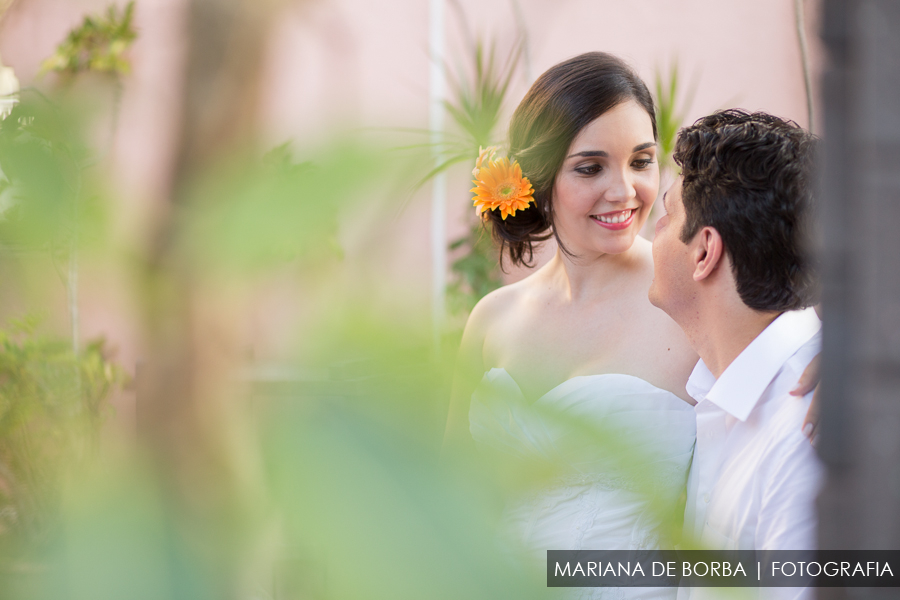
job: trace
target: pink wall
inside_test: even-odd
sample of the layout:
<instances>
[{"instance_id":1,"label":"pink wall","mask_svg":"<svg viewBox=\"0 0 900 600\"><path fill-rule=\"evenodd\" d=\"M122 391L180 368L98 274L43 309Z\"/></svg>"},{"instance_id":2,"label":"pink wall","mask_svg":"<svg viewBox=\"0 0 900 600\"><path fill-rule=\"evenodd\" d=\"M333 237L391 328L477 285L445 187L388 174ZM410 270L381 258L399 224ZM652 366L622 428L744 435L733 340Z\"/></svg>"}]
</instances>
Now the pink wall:
<instances>
[{"instance_id":1,"label":"pink wall","mask_svg":"<svg viewBox=\"0 0 900 600\"><path fill-rule=\"evenodd\" d=\"M517 100L539 73L562 59L590 50L610 51L627 59L651 83L657 66L665 67L677 57L684 74L697 77L698 93L688 117L692 119L721 107L738 105L790 117L806 125L804 91L794 24L793 3L787 0L760 0L737 2L714 0L651 0L641 3L595 0L521 0L519 13L529 42L530 72L517 79L510 98ZM428 85L428 3L395 0L389 4L346 0L310 3L287 11L271 47L280 54L270 75L272 83L267 107L272 125L298 133L315 132L325 116L364 125L425 126ZM462 11L473 34L483 39L496 38L501 51L509 47L520 30L513 7L517 1L485 3L474 0L447 1L446 26L450 62L460 59L464 36L458 14ZM817 2L807 0L808 31L818 65Z\"/></svg>"}]
</instances>

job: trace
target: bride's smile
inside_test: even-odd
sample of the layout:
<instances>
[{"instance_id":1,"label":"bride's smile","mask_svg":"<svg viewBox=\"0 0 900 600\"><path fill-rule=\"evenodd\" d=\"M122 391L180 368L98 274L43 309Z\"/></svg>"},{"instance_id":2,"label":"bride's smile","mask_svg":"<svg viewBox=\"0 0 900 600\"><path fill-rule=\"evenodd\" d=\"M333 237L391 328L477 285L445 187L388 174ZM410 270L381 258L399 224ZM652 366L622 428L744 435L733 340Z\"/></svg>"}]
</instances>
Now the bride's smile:
<instances>
[{"instance_id":1,"label":"bride's smile","mask_svg":"<svg viewBox=\"0 0 900 600\"><path fill-rule=\"evenodd\" d=\"M600 215L592 215L591 218L598 222L602 226L614 230L626 229L632 224L634 214L639 209L633 208L620 211L616 211Z\"/></svg>"}]
</instances>

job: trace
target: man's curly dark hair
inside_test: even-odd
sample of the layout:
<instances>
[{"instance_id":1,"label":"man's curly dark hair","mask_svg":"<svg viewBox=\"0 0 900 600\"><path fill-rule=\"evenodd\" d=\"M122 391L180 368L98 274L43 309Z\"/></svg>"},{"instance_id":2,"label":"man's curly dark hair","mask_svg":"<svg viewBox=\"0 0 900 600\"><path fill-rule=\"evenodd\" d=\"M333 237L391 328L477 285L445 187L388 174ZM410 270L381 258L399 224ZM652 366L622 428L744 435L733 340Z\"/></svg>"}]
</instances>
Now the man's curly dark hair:
<instances>
[{"instance_id":1,"label":"man's curly dark hair","mask_svg":"<svg viewBox=\"0 0 900 600\"><path fill-rule=\"evenodd\" d=\"M687 217L680 237L686 244L705 226L713 227L720 234L731 261L738 293L748 307L761 311L782 311L802 308L814 303L817 291L812 261L807 252L813 199L816 138L793 122L760 112L754 113L731 109L702 118L679 132L673 159L681 167L683 179L682 198Z\"/></svg>"}]
</instances>

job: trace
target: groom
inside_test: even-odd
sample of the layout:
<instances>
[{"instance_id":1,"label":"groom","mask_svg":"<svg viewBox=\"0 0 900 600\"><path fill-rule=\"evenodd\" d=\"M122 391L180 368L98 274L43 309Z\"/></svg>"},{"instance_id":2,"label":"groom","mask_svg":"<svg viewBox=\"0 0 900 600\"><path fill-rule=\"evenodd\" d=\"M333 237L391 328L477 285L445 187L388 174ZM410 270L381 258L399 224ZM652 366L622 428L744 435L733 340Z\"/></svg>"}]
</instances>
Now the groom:
<instances>
[{"instance_id":1,"label":"groom","mask_svg":"<svg viewBox=\"0 0 900 600\"><path fill-rule=\"evenodd\" d=\"M813 303L815 285L803 245L812 203L814 138L795 124L767 114L728 110L704 118L679 133L674 156L683 173L664 196L666 215L659 220L653 245L654 279L649 294L651 303L667 312L682 328L701 358L689 379L686 390L696 400L697 440L689 481L685 521L685 542L712 549L808 550L816 546L814 501L824 472L801 426L812 394L799 399L789 393L820 346L820 323L813 309L801 310Z\"/></svg>"}]
</instances>

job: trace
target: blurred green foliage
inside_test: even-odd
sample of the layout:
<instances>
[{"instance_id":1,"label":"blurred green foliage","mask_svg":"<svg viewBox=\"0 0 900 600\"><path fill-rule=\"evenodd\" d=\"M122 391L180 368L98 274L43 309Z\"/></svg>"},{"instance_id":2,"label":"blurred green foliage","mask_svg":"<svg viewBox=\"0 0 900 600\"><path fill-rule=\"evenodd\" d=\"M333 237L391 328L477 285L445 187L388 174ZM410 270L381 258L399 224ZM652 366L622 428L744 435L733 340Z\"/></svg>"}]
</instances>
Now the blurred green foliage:
<instances>
[{"instance_id":1,"label":"blurred green foliage","mask_svg":"<svg viewBox=\"0 0 900 600\"><path fill-rule=\"evenodd\" d=\"M197 599L359 600L541 598L546 594L544 573L513 561L515 550L498 547L497 524L503 505L522 491L560 473L556 464L490 464L477 454L441 455L453 363L434 352L426 314L380 310L366 296L356 301L326 295L326 302L299 307L298 356L280 354L293 376L274 381L242 380L223 356L242 351L232 345L248 325L245 312L226 313L224 332L184 319L195 329L170 331L194 376L211 378L183 386L203 399L176 397L173 406L194 402L200 440L188 439L184 448L165 448L181 462L161 466L150 443L102 460L90 461L110 390L124 380L99 343L74 356L68 344L38 336L33 324L15 325L0 334L0 481L3 559L0 565L0 597L14 599ZM378 145L338 140L323 147L279 147L261 157L252 147L222 149L225 159L201 173L192 173L167 212L170 255L157 268L173 281L186 272L171 304L204 318L228 305L235 290L251 295L259 274L287 264L304 274L324 273L329 281L345 277L339 242L343 217L362 218L373 232L388 222L370 205L398 198L389 156ZM0 241L12 246L44 247L73 229L97 228L98 212L85 209L82 177L94 154L65 98L51 102L37 96L24 98L0 128L0 162L12 200L0 228ZM503 64L480 44L473 47L470 80L458 76L448 108L456 127L446 148L447 164L475 160L479 146L492 143L518 56L516 49ZM480 221L450 246L459 256L449 290L459 311L500 285L497 252ZM63 45L76 73L85 68L121 74L124 48L132 37L130 4L123 14L112 11ZM572 433L609 450L610 460L634 469L621 436L571 423ZM145 264L136 256L116 256L138 297L138 310L151 312ZM381 265L366 263L379 286ZM107 58L94 62L86 47ZM311 297L323 291L309 286L303 293Z\"/></svg>"},{"instance_id":2,"label":"blurred green foliage","mask_svg":"<svg viewBox=\"0 0 900 600\"><path fill-rule=\"evenodd\" d=\"M471 49L469 69L459 69L457 74L451 77L451 98L444 103L458 131L451 133L451 143L445 161L437 167L433 173L444 169L457 162L468 162L473 166L481 148L497 144L495 132L500 124L510 82L519 69L522 55L522 45L516 45L504 60L499 59L493 42L486 51L483 41L476 41ZM449 309L453 313L467 315L481 298L502 285L499 253L492 239L489 224L474 216L474 211L470 211L468 231L465 235L450 242L449 248L457 257L451 265L451 280L447 288Z\"/></svg>"},{"instance_id":3,"label":"blurred green foliage","mask_svg":"<svg viewBox=\"0 0 900 600\"><path fill-rule=\"evenodd\" d=\"M127 380L123 370L111 358L102 339L84 345L48 332L43 334L37 318L29 317L0 330L0 545L3 563L12 572L33 569L33 560L54 543L58 535L64 491L83 468L96 460L101 428L110 411L109 396ZM73 276L78 248L105 238L105 215L99 195L92 193L97 175L90 172L98 157L88 140L92 99L76 95L44 94L34 89L25 89L10 114L0 121L0 253L7 276L5 300L30 307L35 312L46 312L53 300L28 294L28 280L42 281L46 275L30 271L40 264L24 257L47 253L68 291L70 308L77 306ZM85 63L72 63L69 75L88 69L108 71L109 66L101 57L100 40L114 23L88 19L84 27L69 37L71 51L77 50L73 43L93 57ZM131 8L118 26L130 30ZM123 73L121 64L115 65L116 73Z\"/></svg>"},{"instance_id":4,"label":"blurred green foliage","mask_svg":"<svg viewBox=\"0 0 900 600\"><path fill-rule=\"evenodd\" d=\"M415 184L416 189L437 175L460 163L474 165L481 148L499 144L495 136L502 117L510 82L519 70L523 51L521 43L517 43L503 59L498 54L495 43L486 44L483 40L474 40L462 62L454 69L446 67L450 85L450 96L443 104L452 121L452 127L442 134L440 142L416 145L411 148L429 147L438 156L437 164ZM502 285L499 252L491 240L490 224L474 217L474 208L467 220L468 226L466 234L450 242L448 246L455 258L450 267L450 281L447 286L448 308L453 315L466 316L482 297Z\"/></svg>"},{"instance_id":5,"label":"blurred green foliage","mask_svg":"<svg viewBox=\"0 0 900 600\"><path fill-rule=\"evenodd\" d=\"M258 399L268 489L283 521L285 559L280 568L280 598L456 598L541 597L542 585L535 585L536 576L518 572L497 549L494 530L501 488L478 463L441 459L441 446L452 365L433 358L429 328L392 322L377 313L358 306L353 311L332 313L310 342L319 346L322 357L359 356L352 366L333 371L326 385Z\"/></svg>"},{"instance_id":6,"label":"blurred green foliage","mask_svg":"<svg viewBox=\"0 0 900 600\"><path fill-rule=\"evenodd\" d=\"M85 16L81 25L70 32L64 42L59 45L54 55L44 61L41 67L42 74L51 71L70 76L87 71L109 74L117 77L130 73L130 63L125 54L138 35L133 27L134 1L130 1L122 10L113 4L108 7L105 16Z\"/></svg>"},{"instance_id":7,"label":"blurred green foliage","mask_svg":"<svg viewBox=\"0 0 900 600\"><path fill-rule=\"evenodd\" d=\"M667 73L663 74L662 69L657 69L655 77L655 86L656 114L659 142L661 152L660 167L664 169L672 169L675 165L672 159L678 132L684 123L685 114L692 102L696 86L692 86L686 98L679 100L679 96L682 92L677 61L672 61Z\"/></svg>"},{"instance_id":8,"label":"blurred green foliage","mask_svg":"<svg viewBox=\"0 0 900 600\"><path fill-rule=\"evenodd\" d=\"M494 135L502 113L504 103L510 82L518 69L522 54L520 46L516 45L505 59L499 59L494 43L486 51L484 42L479 40L472 43L464 62L455 69L445 66L450 88L450 97L443 102L444 109L451 115L453 126L441 134L441 141L414 145L408 148L431 148L438 158L437 163L415 186L419 187L436 175L459 163L471 162L473 166L481 148L497 144ZM434 132L420 132L430 134Z\"/></svg>"},{"instance_id":9,"label":"blurred green foliage","mask_svg":"<svg viewBox=\"0 0 900 600\"><path fill-rule=\"evenodd\" d=\"M479 148L495 144L494 134L500 120L510 82L518 70L522 54L521 46L516 45L503 61L498 56L493 42L486 51L485 43L478 40L470 50L470 64L468 69L459 68L458 73L450 75L451 98L445 101L445 107L462 135L458 140L458 146L450 146L458 152L450 152L449 160L470 160L477 156Z\"/></svg>"},{"instance_id":10,"label":"blurred green foliage","mask_svg":"<svg viewBox=\"0 0 900 600\"><path fill-rule=\"evenodd\" d=\"M447 288L449 311L455 314L468 315L480 299L502 285L499 266L499 252L490 233L490 225L479 219L475 219L466 235L452 241L449 246L451 252L459 251L463 254L454 260L451 266L452 279Z\"/></svg>"},{"instance_id":11,"label":"blurred green foliage","mask_svg":"<svg viewBox=\"0 0 900 600\"><path fill-rule=\"evenodd\" d=\"M111 392L126 381L122 370L109 360L103 340L93 341L76 357L67 340L38 333L39 318L29 317L11 321L0 333L0 538L18 537L27 545L44 542L50 533L48 525L55 518L66 476L95 453L101 424L110 411L107 401Z\"/></svg>"},{"instance_id":12,"label":"blurred green foliage","mask_svg":"<svg viewBox=\"0 0 900 600\"><path fill-rule=\"evenodd\" d=\"M341 259L342 251L338 242L338 216L365 202L377 202L391 170L384 153L377 148L348 140L338 141L326 148L320 148L310 160L296 162L287 143L268 152L262 159L246 155L233 156L211 168L191 185L185 204L182 238L192 257L216 273L243 276L257 270L298 261L310 269L325 259Z\"/></svg>"},{"instance_id":13,"label":"blurred green foliage","mask_svg":"<svg viewBox=\"0 0 900 600\"><path fill-rule=\"evenodd\" d=\"M65 110L37 92L23 92L21 100L0 124L0 208L0 242L12 247L47 248L60 242L67 242L72 238L77 218L76 205L82 186L83 171L91 157L87 146L83 141L82 126L76 115Z\"/></svg>"}]
</instances>

